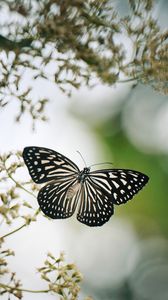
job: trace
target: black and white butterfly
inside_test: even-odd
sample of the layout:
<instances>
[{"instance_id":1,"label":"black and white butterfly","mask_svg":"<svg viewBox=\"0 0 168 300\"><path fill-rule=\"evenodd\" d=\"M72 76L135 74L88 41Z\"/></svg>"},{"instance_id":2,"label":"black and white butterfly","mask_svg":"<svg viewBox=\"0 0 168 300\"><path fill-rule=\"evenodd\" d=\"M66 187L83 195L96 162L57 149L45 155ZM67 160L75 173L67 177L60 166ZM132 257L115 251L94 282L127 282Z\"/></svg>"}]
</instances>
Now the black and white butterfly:
<instances>
[{"instance_id":1,"label":"black and white butterfly","mask_svg":"<svg viewBox=\"0 0 168 300\"><path fill-rule=\"evenodd\" d=\"M37 199L43 213L53 219L61 219L71 217L78 207L77 220L89 226L101 226L110 219L114 212L114 204L119 205L125 203L133 197L147 183L149 178L141 172L125 169L107 169L91 171L89 166L80 171L77 165L63 155L55 151L46 148L33 146L24 148L23 155L24 160L28 168L30 175L35 183L47 183L39 192Z\"/></svg>"}]
</instances>

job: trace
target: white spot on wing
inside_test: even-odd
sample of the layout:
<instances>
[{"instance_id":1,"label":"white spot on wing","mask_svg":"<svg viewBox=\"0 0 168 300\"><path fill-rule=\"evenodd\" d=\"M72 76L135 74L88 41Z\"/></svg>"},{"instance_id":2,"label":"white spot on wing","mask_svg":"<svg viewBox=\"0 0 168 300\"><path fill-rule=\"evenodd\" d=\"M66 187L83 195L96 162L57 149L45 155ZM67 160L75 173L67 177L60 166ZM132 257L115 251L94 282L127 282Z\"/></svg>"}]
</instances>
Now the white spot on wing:
<instances>
[{"instance_id":1,"label":"white spot on wing","mask_svg":"<svg viewBox=\"0 0 168 300\"><path fill-rule=\"evenodd\" d=\"M117 193L114 193L113 195L116 201L117 197Z\"/></svg>"},{"instance_id":2,"label":"white spot on wing","mask_svg":"<svg viewBox=\"0 0 168 300\"><path fill-rule=\"evenodd\" d=\"M113 181L113 185L114 184L116 188L119 188L119 184L115 181Z\"/></svg>"},{"instance_id":3,"label":"white spot on wing","mask_svg":"<svg viewBox=\"0 0 168 300\"><path fill-rule=\"evenodd\" d=\"M117 178L117 176L112 173L109 173L109 177L112 178Z\"/></svg>"},{"instance_id":4,"label":"white spot on wing","mask_svg":"<svg viewBox=\"0 0 168 300\"><path fill-rule=\"evenodd\" d=\"M125 186L127 183L127 181L123 179L121 179L121 181Z\"/></svg>"}]
</instances>

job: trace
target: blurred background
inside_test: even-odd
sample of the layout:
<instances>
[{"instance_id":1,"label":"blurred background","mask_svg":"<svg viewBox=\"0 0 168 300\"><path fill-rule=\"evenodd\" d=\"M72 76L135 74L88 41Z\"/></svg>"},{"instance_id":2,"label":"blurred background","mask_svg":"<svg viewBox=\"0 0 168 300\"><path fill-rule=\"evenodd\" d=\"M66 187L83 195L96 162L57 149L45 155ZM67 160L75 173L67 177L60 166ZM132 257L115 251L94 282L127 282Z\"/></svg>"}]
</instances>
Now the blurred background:
<instances>
[{"instance_id":1,"label":"blurred background","mask_svg":"<svg viewBox=\"0 0 168 300\"><path fill-rule=\"evenodd\" d=\"M168 154L168 97L155 92L149 87L139 85L133 89L131 84L117 84L115 88L99 85L93 89L82 88L78 91L74 91L70 99L63 94L52 84L41 79L33 87L34 98L49 96L51 100L47 113L50 119L47 123L36 122L35 131L32 131L29 116L24 116L20 124L14 122L13 116L17 113L17 105L13 102L2 110L0 117L0 125L1 152L16 150L21 150L26 146L34 145L47 147L62 153L75 162L81 169L84 167L80 157L76 151L79 150L86 161L88 165L106 161L112 161L114 168L126 168L140 171L148 175L150 179L146 187L128 203L115 208L115 214L103 227L90 228L78 222L75 217L65 220L48 220L41 214L37 222L17 233L6 241L7 247L15 249L16 258L10 260L10 267L22 280L24 288L41 289L46 287L36 273L36 268L42 265L45 256L48 251L58 254L62 249L65 253L67 261L75 262L84 277L81 294L81 299L88 294L97 300L168 300ZM161 5L157 6L156 14L159 19L160 24L164 27L167 21L166 11L167 1L161 1ZM56 299L51 295L33 295L25 294L23 299ZM38 204L26 194L26 200L31 202L38 209ZM26 83L29 77L25 74L24 79Z\"/></svg>"}]
</instances>

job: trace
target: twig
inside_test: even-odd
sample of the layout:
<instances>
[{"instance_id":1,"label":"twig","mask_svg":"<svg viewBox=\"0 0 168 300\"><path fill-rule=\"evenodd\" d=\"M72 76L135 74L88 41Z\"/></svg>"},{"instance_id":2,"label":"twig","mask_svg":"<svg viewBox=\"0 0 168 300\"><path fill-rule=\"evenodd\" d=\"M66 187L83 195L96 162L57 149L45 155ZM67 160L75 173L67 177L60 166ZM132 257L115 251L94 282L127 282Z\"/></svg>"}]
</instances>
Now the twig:
<instances>
[{"instance_id":1,"label":"twig","mask_svg":"<svg viewBox=\"0 0 168 300\"><path fill-rule=\"evenodd\" d=\"M12 234L18 231L29 224L25 223L16 229L0 237L0 239L3 239Z\"/></svg>"},{"instance_id":2,"label":"twig","mask_svg":"<svg viewBox=\"0 0 168 300\"><path fill-rule=\"evenodd\" d=\"M7 237L8 236L9 236L18 231L30 224L32 221L30 218L30 222L26 222L19 227L14 230L13 230L10 232L0 237L0 239L3 239ZM34 216L37 216L40 211L40 209L37 209L35 213L34 212ZM33 216L32 217L33 219Z\"/></svg>"},{"instance_id":3,"label":"twig","mask_svg":"<svg viewBox=\"0 0 168 300\"><path fill-rule=\"evenodd\" d=\"M13 291L27 292L34 293L47 293L51 291L49 289L43 290L37 290L25 289L14 287L4 284L0 283L0 288L3 288L8 290L8 292Z\"/></svg>"},{"instance_id":4,"label":"twig","mask_svg":"<svg viewBox=\"0 0 168 300\"><path fill-rule=\"evenodd\" d=\"M5 170L8 176L16 185L18 187L28 193L35 198L37 197L31 192L25 188L18 182L14 179L12 175L11 175L6 167L5 162L4 163Z\"/></svg>"}]
</instances>

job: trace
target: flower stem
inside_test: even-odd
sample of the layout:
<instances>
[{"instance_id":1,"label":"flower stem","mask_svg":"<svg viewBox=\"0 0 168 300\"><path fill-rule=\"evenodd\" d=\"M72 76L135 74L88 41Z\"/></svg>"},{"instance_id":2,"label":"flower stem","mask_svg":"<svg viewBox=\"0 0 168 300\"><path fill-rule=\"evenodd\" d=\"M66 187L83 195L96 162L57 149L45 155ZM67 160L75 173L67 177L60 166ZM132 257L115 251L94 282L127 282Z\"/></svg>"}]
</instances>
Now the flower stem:
<instances>
[{"instance_id":1,"label":"flower stem","mask_svg":"<svg viewBox=\"0 0 168 300\"><path fill-rule=\"evenodd\" d=\"M13 287L12 286L1 283L0 284L0 288L3 288L7 290L8 292L13 291L27 292L32 293L47 293L51 291L49 289L43 290L34 290L21 288Z\"/></svg>"},{"instance_id":2,"label":"flower stem","mask_svg":"<svg viewBox=\"0 0 168 300\"><path fill-rule=\"evenodd\" d=\"M8 233L0 237L0 239L3 239L7 237L8 236L9 236L14 233L20 230L26 226L27 226L27 223L24 223L24 224L12 231L11 231Z\"/></svg>"},{"instance_id":3,"label":"flower stem","mask_svg":"<svg viewBox=\"0 0 168 300\"><path fill-rule=\"evenodd\" d=\"M16 186L28 193L35 198L37 197L31 192L25 188L18 182L14 179L12 175L6 170L7 174L12 181L16 184Z\"/></svg>"},{"instance_id":4,"label":"flower stem","mask_svg":"<svg viewBox=\"0 0 168 300\"><path fill-rule=\"evenodd\" d=\"M37 197L33 194L33 193L28 190L18 182L15 180L6 167L5 162L4 163L5 170L9 178L15 183L17 187L23 190L28 193L35 198Z\"/></svg>"},{"instance_id":5,"label":"flower stem","mask_svg":"<svg viewBox=\"0 0 168 300\"><path fill-rule=\"evenodd\" d=\"M134 77L134 78L125 79L121 80L118 80L118 83L124 83L128 82L135 81L139 78L138 77Z\"/></svg>"},{"instance_id":6,"label":"flower stem","mask_svg":"<svg viewBox=\"0 0 168 300\"><path fill-rule=\"evenodd\" d=\"M31 223L33 220L30 220L28 224L28 222L26 222L19 227L14 230L11 231L4 235L0 237L0 239L3 239L11 235L16 232L17 232ZM34 216L37 216L40 211L40 209L37 209L35 213L34 212Z\"/></svg>"}]
</instances>

